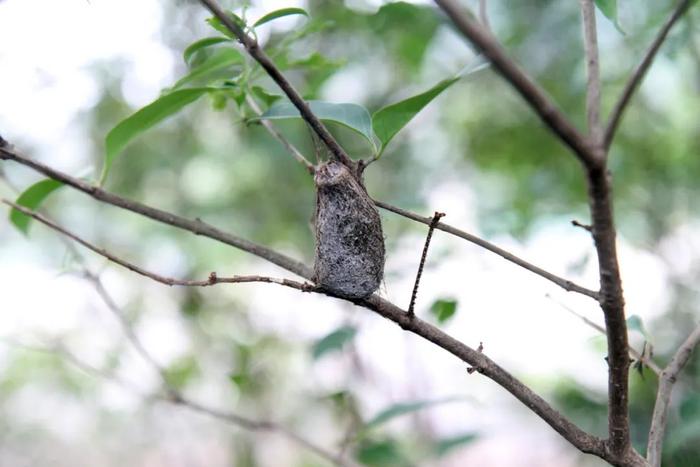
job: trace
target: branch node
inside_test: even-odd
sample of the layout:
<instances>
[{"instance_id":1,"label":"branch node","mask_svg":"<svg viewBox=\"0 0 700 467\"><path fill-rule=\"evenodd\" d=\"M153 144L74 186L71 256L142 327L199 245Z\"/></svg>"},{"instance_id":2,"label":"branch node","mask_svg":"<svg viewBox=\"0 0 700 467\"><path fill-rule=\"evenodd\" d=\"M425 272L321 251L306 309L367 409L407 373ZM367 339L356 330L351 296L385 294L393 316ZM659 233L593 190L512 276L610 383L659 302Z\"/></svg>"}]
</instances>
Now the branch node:
<instances>
[{"instance_id":1,"label":"branch node","mask_svg":"<svg viewBox=\"0 0 700 467\"><path fill-rule=\"evenodd\" d=\"M592 226L588 224L584 224L574 219L575 220L571 220L571 224L576 227L582 228L590 233L592 233Z\"/></svg>"}]
</instances>

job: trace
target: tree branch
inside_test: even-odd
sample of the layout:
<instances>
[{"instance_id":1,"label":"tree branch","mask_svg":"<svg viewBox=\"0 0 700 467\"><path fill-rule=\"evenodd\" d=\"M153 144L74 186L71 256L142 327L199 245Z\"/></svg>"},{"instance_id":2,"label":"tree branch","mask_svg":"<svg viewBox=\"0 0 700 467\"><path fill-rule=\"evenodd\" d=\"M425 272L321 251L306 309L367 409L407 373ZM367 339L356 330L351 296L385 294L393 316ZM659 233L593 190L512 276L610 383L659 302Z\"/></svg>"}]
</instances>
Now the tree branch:
<instances>
[{"instance_id":1,"label":"tree branch","mask_svg":"<svg viewBox=\"0 0 700 467\"><path fill-rule=\"evenodd\" d=\"M628 340L622 284L617 255L616 236L613 213L611 183L607 169L595 169L587 171L588 180L589 202L592 220L592 235L598 258L600 283L600 303L604 314L607 339L609 371L608 386L608 410L609 440L611 452L616 456L625 457L630 450L630 433L628 409L629 384L628 377L629 371Z\"/></svg>"},{"instance_id":2,"label":"tree branch","mask_svg":"<svg viewBox=\"0 0 700 467\"><path fill-rule=\"evenodd\" d=\"M626 84L621 94L612 111L605 129L604 142L604 146L606 150L610 147L625 110L636 90L644 78L658 51L674 25L690 7L692 0L681 0L677 5L661 29L645 54L642 60L632 74Z\"/></svg>"},{"instance_id":3,"label":"tree branch","mask_svg":"<svg viewBox=\"0 0 700 467\"><path fill-rule=\"evenodd\" d=\"M312 272L306 265L268 248L222 231L200 220L189 220L165 211L145 205L141 203L118 196L62 172L58 171L39 162L21 155L8 147L0 147L0 160L11 160L30 168L48 177L70 186L90 196L99 201L137 213L157 221L206 237L219 241L262 258L284 269L306 278L311 276Z\"/></svg>"},{"instance_id":4,"label":"tree branch","mask_svg":"<svg viewBox=\"0 0 700 467\"><path fill-rule=\"evenodd\" d=\"M587 71L587 90L586 103L588 122L588 128L589 134L593 141L596 145L600 144L602 136L602 129L600 121L600 112L601 90L599 59L595 13L595 6L593 0L580 0L582 16L584 39L584 47L586 59Z\"/></svg>"},{"instance_id":5,"label":"tree branch","mask_svg":"<svg viewBox=\"0 0 700 467\"><path fill-rule=\"evenodd\" d=\"M561 141L571 149L579 160L586 165L600 165L602 158L586 138L571 124L567 118L542 89L533 82L507 55L491 34L461 10L457 3L452 0L435 0L460 32L478 48L490 61L501 76L509 82Z\"/></svg>"},{"instance_id":6,"label":"tree branch","mask_svg":"<svg viewBox=\"0 0 700 467\"><path fill-rule=\"evenodd\" d=\"M576 292L599 301L599 293L581 286L573 282L555 275L526 261L507 251L489 242L467 232L458 229L442 222L440 222L435 228L443 231L468 241L500 256L504 259L517 265L552 282L567 291ZM415 221L429 226L431 222L432 218L422 216L380 201L374 200L375 204L381 208Z\"/></svg>"},{"instance_id":7,"label":"tree branch","mask_svg":"<svg viewBox=\"0 0 700 467\"><path fill-rule=\"evenodd\" d=\"M313 114L305 101L260 47L256 40L252 38L222 10L215 0L200 0L201 4L205 6L214 16L218 18L225 27L235 35L245 48L249 55L254 58L287 96L300 113L302 117L310 126L328 148L334 158L341 162L356 173L356 165L342 148L320 120Z\"/></svg>"},{"instance_id":8,"label":"tree branch","mask_svg":"<svg viewBox=\"0 0 700 467\"><path fill-rule=\"evenodd\" d=\"M700 345L700 327L698 325L676 352L667 366L662 372L660 377L656 400L651 423L647 448L647 459L651 467L660 467L661 461L664 435L667 423L667 418L670 401L673 388L678 376L688 362L695 347Z\"/></svg>"},{"instance_id":9,"label":"tree branch","mask_svg":"<svg viewBox=\"0 0 700 467\"><path fill-rule=\"evenodd\" d=\"M144 269L90 243L44 216L36 212L5 199L0 199L1 202L17 210L78 243L90 250L121 266L138 274L149 278L157 282L170 286L205 287L225 283L247 283L256 282L273 283L303 291L311 291L312 285L290 280L256 275L225 277L218 277L213 271L206 280L184 280L167 277Z\"/></svg>"},{"instance_id":10,"label":"tree branch","mask_svg":"<svg viewBox=\"0 0 700 467\"><path fill-rule=\"evenodd\" d=\"M558 433L581 451L605 458L606 454L604 441L583 431L552 407L542 398L482 353L466 345L434 326L416 317L410 317L406 311L376 295L362 300L345 300L369 309L399 325L403 329L420 336L460 359L504 388L552 427ZM180 217L107 192L32 160L19 155L7 148L0 147L0 159L12 160L31 168L53 179L60 181L101 201L145 216L150 218L230 245L274 263L307 279L311 279L312 273L311 268L278 252L223 232L200 221L194 222ZM331 292L315 289L312 291L334 296Z\"/></svg>"},{"instance_id":11,"label":"tree branch","mask_svg":"<svg viewBox=\"0 0 700 467\"><path fill-rule=\"evenodd\" d=\"M303 154L281 134L269 120L261 119L260 121L264 128L276 139L281 143L284 147L298 162L302 164L312 176L315 172L315 166L305 158ZM262 111L255 100L249 94L245 97L248 104L259 117L262 113Z\"/></svg>"}]
</instances>

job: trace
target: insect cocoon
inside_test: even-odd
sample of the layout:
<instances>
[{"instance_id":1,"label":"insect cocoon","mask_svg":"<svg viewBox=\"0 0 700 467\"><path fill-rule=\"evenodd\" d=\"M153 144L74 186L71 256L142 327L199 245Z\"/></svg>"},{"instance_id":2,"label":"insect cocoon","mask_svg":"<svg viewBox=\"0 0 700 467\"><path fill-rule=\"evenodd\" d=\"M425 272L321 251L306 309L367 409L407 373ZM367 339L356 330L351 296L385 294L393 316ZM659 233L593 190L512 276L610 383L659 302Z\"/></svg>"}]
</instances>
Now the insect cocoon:
<instances>
[{"instance_id":1,"label":"insect cocoon","mask_svg":"<svg viewBox=\"0 0 700 467\"><path fill-rule=\"evenodd\" d=\"M342 297L356 299L368 297L378 288L383 277L385 250L381 221L377 210L363 186L359 183L346 166L339 162L333 161L322 164L317 170L314 179L317 191L316 216L315 226L316 246L314 267L315 281L318 285Z\"/></svg>"}]
</instances>

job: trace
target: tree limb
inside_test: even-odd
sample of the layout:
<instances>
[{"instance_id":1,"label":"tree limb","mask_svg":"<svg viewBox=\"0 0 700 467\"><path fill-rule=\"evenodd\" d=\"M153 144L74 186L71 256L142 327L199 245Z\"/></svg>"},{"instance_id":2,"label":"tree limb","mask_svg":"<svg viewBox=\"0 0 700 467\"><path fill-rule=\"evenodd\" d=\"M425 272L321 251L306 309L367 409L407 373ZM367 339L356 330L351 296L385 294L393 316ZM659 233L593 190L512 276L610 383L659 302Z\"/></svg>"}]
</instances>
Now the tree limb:
<instances>
[{"instance_id":1,"label":"tree limb","mask_svg":"<svg viewBox=\"0 0 700 467\"><path fill-rule=\"evenodd\" d=\"M700 343L700 327L698 325L676 352L667 366L662 372L660 377L656 400L650 427L647 449L647 459L651 467L659 467L661 463L664 435L667 423L667 417L673 388L678 376L689 360L693 351Z\"/></svg>"},{"instance_id":2,"label":"tree limb","mask_svg":"<svg viewBox=\"0 0 700 467\"><path fill-rule=\"evenodd\" d=\"M504 388L552 427L558 433L581 451L605 458L606 453L604 441L583 431L556 410L537 394L485 355L459 341L438 328L416 317L410 317L405 310L375 294L365 300L346 300L369 309L399 325L403 329L413 333L429 341L460 359ZM0 159L12 160L31 168L53 179L61 181L74 188L87 194L100 201L138 213L150 218L230 245L248 252L308 279L312 277L311 268L278 252L226 233L200 221L195 222L184 219L174 214L159 210L115 195L37 162L22 156L8 149L0 147ZM320 292L330 296L334 296L331 292L314 289L313 292Z\"/></svg>"},{"instance_id":3,"label":"tree limb","mask_svg":"<svg viewBox=\"0 0 700 467\"><path fill-rule=\"evenodd\" d=\"M677 5L667 20L646 52L642 60L632 74L626 84L621 94L612 111L605 129L604 142L604 146L606 150L611 146L614 136L619 125L624 112L636 90L644 78L656 55L671 29L689 8L693 0L681 0Z\"/></svg>"},{"instance_id":4,"label":"tree limb","mask_svg":"<svg viewBox=\"0 0 700 467\"><path fill-rule=\"evenodd\" d=\"M306 102L260 47L256 40L252 38L222 10L215 0L199 0L214 16L218 18L225 27L235 35L245 48L249 55L254 58L287 96L300 113L302 117L310 126L328 148L334 158L341 162L349 168L355 170L356 165L338 143L325 126L311 111Z\"/></svg>"},{"instance_id":5,"label":"tree limb","mask_svg":"<svg viewBox=\"0 0 700 467\"><path fill-rule=\"evenodd\" d=\"M517 265L552 282L567 291L576 292L599 301L599 293L579 285L569 280L562 278L532 264L505 250L489 242L471 234L444 223L440 222L435 228L461 238L496 254L504 259ZM429 226L433 218L425 217L380 201L374 200L375 204L379 207L407 218L424 224Z\"/></svg>"},{"instance_id":6,"label":"tree limb","mask_svg":"<svg viewBox=\"0 0 700 467\"><path fill-rule=\"evenodd\" d=\"M457 3L452 0L434 0L442 9L452 21L456 28L480 50L490 61L501 76L509 82L561 141L570 148L579 160L586 165L593 165L600 164L602 160L588 140L573 126L562 112L537 84L532 81L507 55L491 34L461 10Z\"/></svg>"}]
</instances>

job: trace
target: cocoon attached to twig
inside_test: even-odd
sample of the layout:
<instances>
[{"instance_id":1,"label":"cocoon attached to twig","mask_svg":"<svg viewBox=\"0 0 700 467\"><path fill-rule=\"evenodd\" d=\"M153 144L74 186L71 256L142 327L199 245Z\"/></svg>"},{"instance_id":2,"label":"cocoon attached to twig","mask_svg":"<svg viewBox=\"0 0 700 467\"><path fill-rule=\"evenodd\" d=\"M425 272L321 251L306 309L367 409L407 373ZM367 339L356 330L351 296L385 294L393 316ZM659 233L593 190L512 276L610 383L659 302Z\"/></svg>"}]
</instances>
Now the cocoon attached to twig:
<instances>
[{"instance_id":1,"label":"cocoon attached to twig","mask_svg":"<svg viewBox=\"0 0 700 467\"><path fill-rule=\"evenodd\" d=\"M333 161L321 165L317 170L314 179L317 191L315 230L316 238L316 254L314 266L315 282L320 286L342 297L355 299L368 297L378 288L383 277L385 250L381 221L377 210L363 186L359 183L346 166L339 162Z\"/></svg>"}]
</instances>

